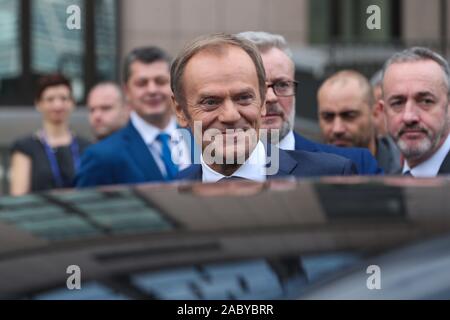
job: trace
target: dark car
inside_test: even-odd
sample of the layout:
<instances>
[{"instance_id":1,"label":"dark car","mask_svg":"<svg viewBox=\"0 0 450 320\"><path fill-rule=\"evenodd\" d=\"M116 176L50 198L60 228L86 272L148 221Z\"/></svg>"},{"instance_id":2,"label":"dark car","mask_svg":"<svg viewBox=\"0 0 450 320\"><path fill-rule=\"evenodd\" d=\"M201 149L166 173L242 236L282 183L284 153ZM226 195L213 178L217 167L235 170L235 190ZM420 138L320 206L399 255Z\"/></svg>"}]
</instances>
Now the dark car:
<instances>
[{"instance_id":1,"label":"dark car","mask_svg":"<svg viewBox=\"0 0 450 320\"><path fill-rule=\"evenodd\" d=\"M234 181L212 184L189 183L158 185L153 184L55 192L0 198L0 299L225 299L370 298L450 298L450 285L448 269L450 265L450 184L447 178L421 179L389 177L383 178L346 177L309 180L272 180L264 182ZM421 278L414 285L411 276Z\"/></svg>"}]
</instances>

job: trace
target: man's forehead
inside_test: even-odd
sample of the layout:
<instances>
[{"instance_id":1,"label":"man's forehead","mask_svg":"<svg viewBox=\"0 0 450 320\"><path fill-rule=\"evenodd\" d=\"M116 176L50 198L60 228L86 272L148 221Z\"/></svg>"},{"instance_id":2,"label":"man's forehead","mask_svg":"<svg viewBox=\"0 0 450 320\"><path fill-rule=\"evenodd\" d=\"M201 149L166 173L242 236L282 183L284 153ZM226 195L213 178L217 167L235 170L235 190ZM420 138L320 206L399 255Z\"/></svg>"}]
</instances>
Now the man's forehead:
<instances>
[{"instance_id":1,"label":"man's forehead","mask_svg":"<svg viewBox=\"0 0 450 320\"><path fill-rule=\"evenodd\" d=\"M170 73L170 69L169 65L166 61L162 60L158 60L151 63L147 63L140 61L134 61L130 66L131 74L133 75L134 74L139 75L147 72L151 70L152 71L157 71L161 73L169 75Z\"/></svg>"},{"instance_id":2,"label":"man's forehead","mask_svg":"<svg viewBox=\"0 0 450 320\"><path fill-rule=\"evenodd\" d=\"M275 47L273 47L261 53L261 55L266 72L268 78L273 77L277 77L277 74L286 74L291 77L295 71L295 67L292 59L287 56L283 51Z\"/></svg>"},{"instance_id":3,"label":"man's forehead","mask_svg":"<svg viewBox=\"0 0 450 320\"><path fill-rule=\"evenodd\" d=\"M445 74L438 64L430 60L423 61L419 61L395 63L388 67L385 73L383 83L383 89L385 93L399 94L397 93L412 94L428 91L436 94L440 90L446 90Z\"/></svg>"},{"instance_id":4,"label":"man's forehead","mask_svg":"<svg viewBox=\"0 0 450 320\"><path fill-rule=\"evenodd\" d=\"M191 84L196 85L207 85L213 82L221 82L224 84L228 84L228 82L234 80L245 82L251 79L257 83L258 79L255 65L248 54L243 50L239 48L234 48L232 47L228 49L228 54L216 54L212 51L204 50L193 56L187 63L183 77L184 77L187 87Z\"/></svg>"}]
</instances>

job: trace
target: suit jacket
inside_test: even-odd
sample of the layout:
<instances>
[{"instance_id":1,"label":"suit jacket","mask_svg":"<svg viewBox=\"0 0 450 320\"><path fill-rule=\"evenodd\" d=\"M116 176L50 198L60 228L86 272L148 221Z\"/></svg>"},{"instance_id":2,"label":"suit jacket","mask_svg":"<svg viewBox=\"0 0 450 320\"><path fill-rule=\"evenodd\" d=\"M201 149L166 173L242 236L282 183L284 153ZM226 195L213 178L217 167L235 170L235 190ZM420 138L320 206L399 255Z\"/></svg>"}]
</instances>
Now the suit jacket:
<instances>
[{"instance_id":1,"label":"suit jacket","mask_svg":"<svg viewBox=\"0 0 450 320\"><path fill-rule=\"evenodd\" d=\"M130 121L127 126L114 133L110 136L91 146L84 152L81 158L80 168L75 181L77 187L83 187L103 185L140 183L144 182L161 181L165 180L145 142Z\"/></svg>"},{"instance_id":2,"label":"suit jacket","mask_svg":"<svg viewBox=\"0 0 450 320\"><path fill-rule=\"evenodd\" d=\"M441 166L438 172L438 175L443 175L450 174L450 151L446 156L446 157L441 165Z\"/></svg>"},{"instance_id":3,"label":"suit jacket","mask_svg":"<svg viewBox=\"0 0 450 320\"><path fill-rule=\"evenodd\" d=\"M300 135L294 132L295 142L295 150L298 150L314 152L321 152L335 154L351 160L356 166L358 174L363 175L372 175L383 174L383 170L379 168L377 162L368 149L360 148L346 148L323 144L317 143L307 139Z\"/></svg>"},{"instance_id":4,"label":"suit jacket","mask_svg":"<svg viewBox=\"0 0 450 320\"><path fill-rule=\"evenodd\" d=\"M449 175L450 173L450 152L449 152L444 159L440 167L437 175ZM401 166L398 171L397 171L393 174L402 175L403 171L403 166Z\"/></svg>"},{"instance_id":5,"label":"suit jacket","mask_svg":"<svg viewBox=\"0 0 450 320\"><path fill-rule=\"evenodd\" d=\"M287 151L273 147L274 152L279 152L279 169L276 175L267 176L268 179L273 178L279 178L292 176L297 177L311 177L340 175L349 175L356 174L356 170L355 166L350 160L336 155L318 152L296 151ZM199 164L194 164L179 173L176 179L183 180L187 180L202 181L202 166ZM269 149L265 151L269 152L270 148Z\"/></svg>"}]
</instances>

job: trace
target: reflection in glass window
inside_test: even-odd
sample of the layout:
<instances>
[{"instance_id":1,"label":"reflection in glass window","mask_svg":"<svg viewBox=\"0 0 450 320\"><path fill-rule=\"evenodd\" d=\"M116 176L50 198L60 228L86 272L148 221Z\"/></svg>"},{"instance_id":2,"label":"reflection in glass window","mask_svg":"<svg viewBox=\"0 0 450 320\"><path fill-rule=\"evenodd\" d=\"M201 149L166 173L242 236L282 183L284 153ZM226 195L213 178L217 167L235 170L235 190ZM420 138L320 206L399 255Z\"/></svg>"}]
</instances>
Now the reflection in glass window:
<instances>
[{"instance_id":1,"label":"reflection in glass window","mask_svg":"<svg viewBox=\"0 0 450 320\"><path fill-rule=\"evenodd\" d=\"M277 276L272 268L263 260L204 265L201 269L193 268L186 268L166 271L145 273L133 276L131 282L141 290L158 299L172 299L176 300L181 299L191 300L200 299L214 300L219 299L277 299L283 297L283 290Z\"/></svg>"},{"instance_id":2,"label":"reflection in glass window","mask_svg":"<svg viewBox=\"0 0 450 320\"><path fill-rule=\"evenodd\" d=\"M5 78L14 78L20 75L21 71L20 64L19 24L19 6L20 2L16 0L0 0L0 79L0 92L2 92L2 83Z\"/></svg>"},{"instance_id":3,"label":"reflection in glass window","mask_svg":"<svg viewBox=\"0 0 450 320\"><path fill-rule=\"evenodd\" d=\"M79 101L84 93L83 84L84 33L83 22L83 0L38 0L31 2L31 28L32 50L32 70L39 74L43 74L58 71L62 72L71 78L75 97ZM66 11L70 5L75 5L79 7L81 11L81 29L70 30L66 25L67 20L70 15Z\"/></svg>"},{"instance_id":4,"label":"reflection in glass window","mask_svg":"<svg viewBox=\"0 0 450 320\"><path fill-rule=\"evenodd\" d=\"M82 290L69 290L66 288L56 289L38 294L33 297L34 300L124 300L129 299L125 295L118 293L107 287L103 285L96 282L92 282L82 285Z\"/></svg>"},{"instance_id":5,"label":"reflection in glass window","mask_svg":"<svg viewBox=\"0 0 450 320\"><path fill-rule=\"evenodd\" d=\"M97 77L99 81L109 80L113 80L116 78L117 70L116 68L117 64L117 59L116 52L118 47L117 40L117 29L116 27L117 23L116 0L95 0L95 33L97 73Z\"/></svg>"}]
</instances>

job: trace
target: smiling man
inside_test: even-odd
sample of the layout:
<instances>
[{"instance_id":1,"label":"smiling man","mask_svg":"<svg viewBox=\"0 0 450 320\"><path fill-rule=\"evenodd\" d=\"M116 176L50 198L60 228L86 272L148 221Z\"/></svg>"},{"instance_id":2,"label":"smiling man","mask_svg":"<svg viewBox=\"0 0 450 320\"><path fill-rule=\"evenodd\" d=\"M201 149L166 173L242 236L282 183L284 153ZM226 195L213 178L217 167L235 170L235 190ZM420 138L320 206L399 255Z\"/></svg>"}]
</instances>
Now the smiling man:
<instances>
[{"instance_id":1,"label":"smiling man","mask_svg":"<svg viewBox=\"0 0 450 320\"><path fill-rule=\"evenodd\" d=\"M126 126L105 139L87 149L81 160L80 170L77 176L76 182L78 187L117 184L139 183L154 181L169 181L174 179L179 170L189 166L191 159L189 148L178 131L176 120L172 108L169 67L171 59L166 52L157 47L145 47L135 49L127 55L124 65L124 82L123 86L127 104L131 111L130 120ZM172 154L178 155L177 159L172 159Z\"/></svg>"},{"instance_id":2,"label":"smiling man","mask_svg":"<svg viewBox=\"0 0 450 320\"><path fill-rule=\"evenodd\" d=\"M395 141L405 160L403 164L402 174L417 177L433 177L437 175L450 174L450 147L448 107L449 103L449 77L450 73L448 62L438 54L426 48L414 47L393 55L385 64L383 70L383 99L380 103L386 115L387 125L390 134Z\"/></svg>"},{"instance_id":3,"label":"smiling man","mask_svg":"<svg viewBox=\"0 0 450 320\"><path fill-rule=\"evenodd\" d=\"M306 152L286 151L264 145L259 139L261 118L266 112L266 76L261 58L256 48L251 42L232 35L216 34L198 38L186 46L174 61L171 68L171 84L174 95L174 103L178 121L182 127L190 127L194 134L195 140L201 147L202 152L200 164L194 165L179 174L180 179L200 180L204 182L215 182L228 179L240 179L263 181L268 177L295 176L346 175L354 173L353 164L349 160L333 155ZM274 172L269 173L268 159L277 159ZM269 166L274 170L274 163Z\"/></svg>"}]
</instances>

